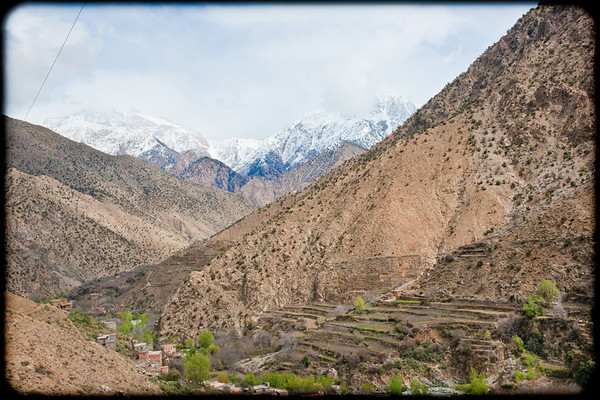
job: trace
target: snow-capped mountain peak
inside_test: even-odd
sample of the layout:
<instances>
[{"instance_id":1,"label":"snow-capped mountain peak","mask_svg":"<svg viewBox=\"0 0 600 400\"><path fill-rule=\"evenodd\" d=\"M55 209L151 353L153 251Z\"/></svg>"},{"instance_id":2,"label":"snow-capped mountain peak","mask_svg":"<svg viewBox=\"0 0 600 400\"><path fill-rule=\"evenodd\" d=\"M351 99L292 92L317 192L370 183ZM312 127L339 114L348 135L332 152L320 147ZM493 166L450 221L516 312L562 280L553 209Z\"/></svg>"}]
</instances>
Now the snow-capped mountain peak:
<instances>
[{"instance_id":1,"label":"snow-capped mountain peak","mask_svg":"<svg viewBox=\"0 0 600 400\"><path fill-rule=\"evenodd\" d=\"M316 155L337 145L343 141L349 142L366 150L387 136L411 115L416 111L415 104L399 96L390 95L379 97L368 117L364 118L356 116L345 116L322 110L318 110L308 113L287 127L266 139L257 150L253 158L248 162L239 164L233 167L236 171L245 174L260 174L260 171L252 171L256 167L265 164L266 159L275 159L281 162L283 169L287 170L306 161Z\"/></svg>"},{"instance_id":2,"label":"snow-capped mountain peak","mask_svg":"<svg viewBox=\"0 0 600 400\"><path fill-rule=\"evenodd\" d=\"M112 155L127 154L138 157L166 146L173 150L181 153L190 150L194 151L199 155L208 155L209 142L196 131L181 126L166 119L147 115L137 111L114 111L107 113L103 113L84 110L61 118L49 118L41 124L72 140L85 143L99 150Z\"/></svg>"}]
</instances>

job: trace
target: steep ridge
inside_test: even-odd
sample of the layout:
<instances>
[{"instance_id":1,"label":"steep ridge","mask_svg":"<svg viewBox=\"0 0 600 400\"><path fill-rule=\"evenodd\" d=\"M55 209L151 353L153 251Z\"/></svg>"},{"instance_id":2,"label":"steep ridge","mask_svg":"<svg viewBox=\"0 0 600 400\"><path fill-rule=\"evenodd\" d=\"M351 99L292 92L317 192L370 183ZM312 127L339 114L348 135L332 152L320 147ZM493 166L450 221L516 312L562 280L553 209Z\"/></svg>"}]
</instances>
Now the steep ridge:
<instances>
[{"instance_id":1,"label":"steep ridge","mask_svg":"<svg viewBox=\"0 0 600 400\"><path fill-rule=\"evenodd\" d=\"M159 388L140 372L133 362L114 350L103 347L82 334L68 318L66 312L53 306L38 304L5 291L5 377L10 389L19 395L30 395L34 394L75 396L82 395L100 396L115 395L161 395Z\"/></svg>"},{"instance_id":2,"label":"steep ridge","mask_svg":"<svg viewBox=\"0 0 600 400\"><path fill-rule=\"evenodd\" d=\"M7 173L5 177L6 277L7 289L26 297L50 296L71 288L87 280L133 269L142 265L155 263L199 240L204 239L246 215L254 208L242 196L184 181L155 167L129 156L111 156L65 138L45 128L6 117L5 122L6 137Z\"/></svg>"},{"instance_id":3,"label":"steep ridge","mask_svg":"<svg viewBox=\"0 0 600 400\"><path fill-rule=\"evenodd\" d=\"M160 324L160 337L188 338L203 327L218 329L234 325L243 328L261 312L291 303L303 303L349 295L353 286L342 266L352 265L358 275L365 260L384 258L402 262L403 258L418 259L417 274L432 279L431 271L440 257L494 233L498 242L515 240L519 227L526 241L530 225L522 224L554 213L589 197L593 190L595 127L593 59L595 45L592 19L578 7L541 5L527 14L499 41L478 58L470 68L413 115L396 132L365 153L342 164L300 192L283 197L215 236L214 240L234 240L231 249L198 272L193 272L164 309ZM494 295L506 300L525 297L539 280L552 277L563 292L572 293L580 283L592 280L589 264L576 276L558 263L551 269L532 268L531 259L519 259L523 272L519 284L492 293L464 292L475 297ZM587 202L572 216L570 237L588 236L594 208ZM489 274L471 274L473 290L488 283ZM587 255L591 252L592 241L587 238L580 243ZM548 240L545 246L564 246L563 240ZM431 279L423 288L441 283ZM412 285L419 291L419 278ZM557 230L548 230L550 236L557 235ZM458 285L455 295L462 294Z\"/></svg>"},{"instance_id":4,"label":"steep ridge","mask_svg":"<svg viewBox=\"0 0 600 400\"><path fill-rule=\"evenodd\" d=\"M249 179L237 173L220 161L209 157L195 157L193 152L185 152L178 160L175 165L168 171L183 179L200 185L209 186L213 186L234 193L238 193L243 186L247 183Z\"/></svg>"}]
</instances>

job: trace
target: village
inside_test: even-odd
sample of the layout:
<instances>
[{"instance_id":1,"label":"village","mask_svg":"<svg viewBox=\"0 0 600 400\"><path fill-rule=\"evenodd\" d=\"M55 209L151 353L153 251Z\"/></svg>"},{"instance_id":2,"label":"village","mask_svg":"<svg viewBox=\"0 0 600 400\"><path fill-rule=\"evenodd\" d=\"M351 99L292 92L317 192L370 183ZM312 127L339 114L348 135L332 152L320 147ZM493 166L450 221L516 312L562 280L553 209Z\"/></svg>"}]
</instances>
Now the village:
<instances>
[{"instance_id":1,"label":"village","mask_svg":"<svg viewBox=\"0 0 600 400\"><path fill-rule=\"evenodd\" d=\"M161 344L157 346L153 344L144 342L134 338L130 338L130 342L132 350L132 358L138 368L147 376L158 378L169 374L170 370L170 365L176 360L182 361L185 360L187 349L179 348L173 343ZM211 393L238 394L248 394L286 396L288 395L288 391L284 389L272 387L268 382L263 382L257 385L239 385L229 382L222 382L216 379L213 379L203 382L204 390ZM112 350L117 351L117 333L110 333L97 336L96 341L98 344ZM73 311L73 303L66 298L50 299L49 304L67 312ZM117 329L117 323L114 319L104 320L101 317L99 320L109 328L116 331ZM104 313L107 311L101 308L95 310Z\"/></svg>"},{"instance_id":2,"label":"village","mask_svg":"<svg viewBox=\"0 0 600 400\"><path fill-rule=\"evenodd\" d=\"M168 376L171 371L174 376L178 376L182 383L191 387L199 387L183 377L183 366L191 348L173 343L153 344L138 339L129 334L128 336L131 349L128 354L142 373L157 380ZM211 374L211 378L202 382L200 390L206 393L220 394L248 394L286 396L290 394L288 390L271 386L270 382L261 382L257 384L250 384L246 382L222 381L217 374ZM100 335L96 337L97 344L117 352L117 336L118 328L124 322L118 318L112 318L106 307L102 306L95 306L92 313L97 321L101 323L114 332ZM49 300L50 304L67 312L74 311L73 302L63 297ZM401 295L402 291L396 289L389 291L378 298L380 304L386 304L394 301ZM334 370L327 370L324 374L333 379L338 373ZM320 390L316 390L312 393L304 395L319 396L326 394ZM138 320L132 320L133 326L141 322ZM192 343L186 343L189 347L193 347ZM175 365L180 368L171 368ZM191 354L195 351L194 347Z\"/></svg>"}]
</instances>

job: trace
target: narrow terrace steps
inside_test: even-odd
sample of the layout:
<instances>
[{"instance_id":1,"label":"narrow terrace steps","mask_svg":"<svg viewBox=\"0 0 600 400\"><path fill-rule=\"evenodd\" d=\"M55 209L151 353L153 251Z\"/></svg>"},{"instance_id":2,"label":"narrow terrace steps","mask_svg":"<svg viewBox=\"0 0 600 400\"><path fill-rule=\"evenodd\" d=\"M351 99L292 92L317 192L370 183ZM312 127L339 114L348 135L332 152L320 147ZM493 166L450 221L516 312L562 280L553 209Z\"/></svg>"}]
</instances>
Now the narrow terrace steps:
<instances>
[{"instance_id":1,"label":"narrow terrace steps","mask_svg":"<svg viewBox=\"0 0 600 400\"><path fill-rule=\"evenodd\" d=\"M302 340L298 342L294 348L300 350L304 349L308 351L314 351L318 354L323 354L330 357L339 358L342 356L342 352L350 352L354 350L362 352L366 352L376 356L383 356L385 354L368 348L367 346L359 344L350 344L340 345L333 343L326 342L322 343L316 343Z\"/></svg>"},{"instance_id":2,"label":"narrow terrace steps","mask_svg":"<svg viewBox=\"0 0 600 400\"><path fill-rule=\"evenodd\" d=\"M393 333L391 337L389 333L384 333L376 335L369 333L361 333L361 337L357 337L352 334L347 333L324 331L318 332L311 332L311 334L304 338L302 341L320 344L323 343L331 343L343 346L347 345L354 346L360 345L360 343L376 342L384 346L386 350L390 348L395 348L401 344L401 340L397 339Z\"/></svg>"},{"instance_id":3,"label":"narrow terrace steps","mask_svg":"<svg viewBox=\"0 0 600 400\"><path fill-rule=\"evenodd\" d=\"M334 342L338 344L356 344L357 339L354 335L349 333L338 331L332 331L316 330L311 332L302 340L309 341L318 341L322 342L326 341L330 342Z\"/></svg>"},{"instance_id":4,"label":"narrow terrace steps","mask_svg":"<svg viewBox=\"0 0 600 400\"><path fill-rule=\"evenodd\" d=\"M461 310L449 308L425 307L414 307L416 308L404 309L396 309L386 315L380 313L378 318L381 320L392 318L401 319L407 319L402 317L402 314L416 316L440 318L454 318L478 320L495 318L498 315L490 314L484 314L467 310ZM356 319L363 320L372 320L376 318L369 316L369 314L358 315Z\"/></svg>"},{"instance_id":5,"label":"narrow terrace steps","mask_svg":"<svg viewBox=\"0 0 600 400\"><path fill-rule=\"evenodd\" d=\"M442 321L434 319L430 319L432 320L413 321L412 324L423 328L439 327L448 324L453 324L458 323L471 325L473 327L477 327L481 329L494 329L496 325L495 322L479 321L460 319Z\"/></svg>"},{"instance_id":6,"label":"narrow terrace steps","mask_svg":"<svg viewBox=\"0 0 600 400\"><path fill-rule=\"evenodd\" d=\"M306 318L310 319L317 320L320 318L325 318L323 317L324 316L307 313L288 311L284 311L284 317L289 319L292 318Z\"/></svg>"},{"instance_id":7,"label":"narrow terrace steps","mask_svg":"<svg viewBox=\"0 0 600 400\"><path fill-rule=\"evenodd\" d=\"M494 346L494 341L490 339L481 339L467 336L462 339L463 341L467 341L471 343L474 346Z\"/></svg>"},{"instance_id":8,"label":"narrow terrace steps","mask_svg":"<svg viewBox=\"0 0 600 400\"><path fill-rule=\"evenodd\" d=\"M395 348L402 344L402 341L391 336L387 335L381 335L377 336L369 335L365 335L364 338L365 341L374 341L382 344L389 347Z\"/></svg>"},{"instance_id":9,"label":"narrow terrace steps","mask_svg":"<svg viewBox=\"0 0 600 400\"><path fill-rule=\"evenodd\" d=\"M563 303L562 305L564 309L568 314L570 318L589 319L590 317L591 308L589 305L585 305L572 303Z\"/></svg>"},{"instance_id":10,"label":"narrow terrace steps","mask_svg":"<svg viewBox=\"0 0 600 400\"><path fill-rule=\"evenodd\" d=\"M304 349L308 351L312 350L319 354L323 353L332 357L337 358L341 358L341 353L330 349L331 345L329 346L315 343L306 341L300 341L294 346L298 349ZM348 347L347 345L343 347Z\"/></svg>"},{"instance_id":11,"label":"narrow terrace steps","mask_svg":"<svg viewBox=\"0 0 600 400\"><path fill-rule=\"evenodd\" d=\"M345 328L349 330L369 331L377 333L385 333L389 332L393 330L393 326L389 324L370 321L331 321L326 324L329 326L333 326Z\"/></svg>"},{"instance_id":12,"label":"narrow terrace steps","mask_svg":"<svg viewBox=\"0 0 600 400\"><path fill-rule=\"evenodd\" d=\"M296 312L312 314L318 316L327 316L331 311L328 309L322 307L310 305L290 304L283 307L283 311L286 312L290 311L292 312Z\"/></svg>"},{"instance_id":13,"label":"narrow terrace steps","mask_svg":"<svg viewBox=\"0 0 600 400\"><path fill-rule=\"evenodd\" d=\"M471 309L485 311L493 311L509 313L517 310L517 308L511 305L507 304L483 302L475 302L463 300L458 301L444 302L432 302L424 303L404 302L400 301L396 302L392 301L376 307L378 309L407 308L415 308L438 307L460 309Z\"/></svg>"}]
</instances>

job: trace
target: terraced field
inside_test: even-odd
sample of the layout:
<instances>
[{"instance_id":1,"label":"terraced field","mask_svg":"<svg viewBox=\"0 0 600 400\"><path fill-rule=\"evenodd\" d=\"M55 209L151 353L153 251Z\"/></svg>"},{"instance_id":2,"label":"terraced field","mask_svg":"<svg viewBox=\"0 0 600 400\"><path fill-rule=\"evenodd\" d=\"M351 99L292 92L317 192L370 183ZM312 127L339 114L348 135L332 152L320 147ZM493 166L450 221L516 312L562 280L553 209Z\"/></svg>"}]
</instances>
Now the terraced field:
<instances>
[{"instance_id":1,"label":"terraced field","mask_svg":"<svg viewBox=\"0 0 600 400\"><path fill-rule=\"evenodd\" d=\"M276 335L294 333L296 340L276 369L291 371L297 370L304 363L307 372L316 373L349 365L383 365L393 360L395 366L407 365L411 368L428 371L432 377L441 380L447 368L462 368L466 372L471 365L481 372L492 373L510 356L507 346L498 336L498 321L514 319L519 313L519 307L507 304L468 300L454 300L447 302L428 302L425 298L402 296L395 300L379 301L359 312L349 303L317 303L288 305L281 309L265 313L257 326ZM563 316L561 321L572 326L578 322L583 340L591 343L591 322L588 317L590 308L574 303L567 303L562 306L569 317ZM562 360L550 357L544 361L549 365L560 365ZM552 320L557 318L545 317Z\"/></svg>"}]
</instances>

